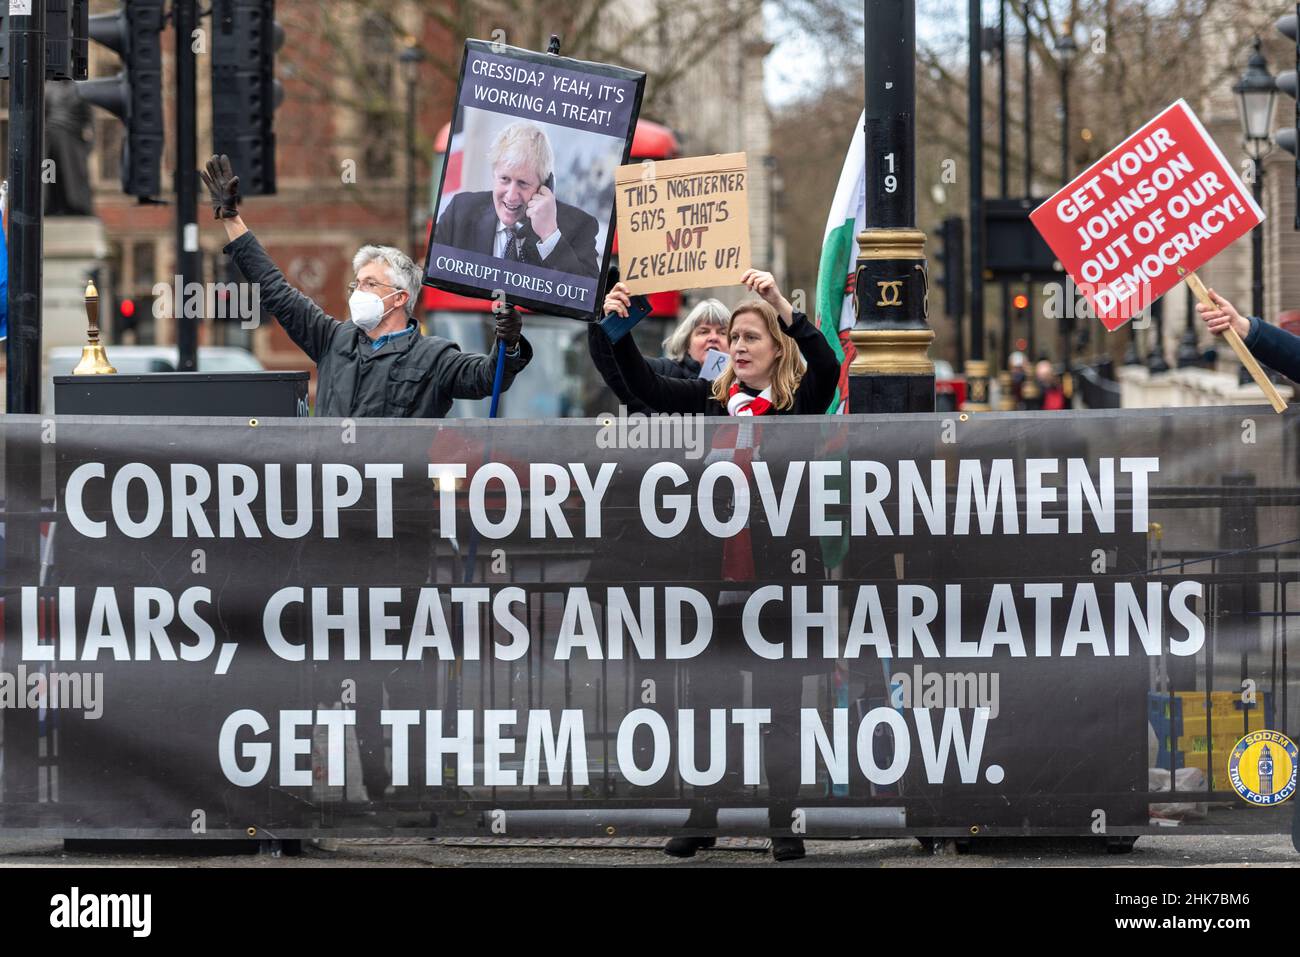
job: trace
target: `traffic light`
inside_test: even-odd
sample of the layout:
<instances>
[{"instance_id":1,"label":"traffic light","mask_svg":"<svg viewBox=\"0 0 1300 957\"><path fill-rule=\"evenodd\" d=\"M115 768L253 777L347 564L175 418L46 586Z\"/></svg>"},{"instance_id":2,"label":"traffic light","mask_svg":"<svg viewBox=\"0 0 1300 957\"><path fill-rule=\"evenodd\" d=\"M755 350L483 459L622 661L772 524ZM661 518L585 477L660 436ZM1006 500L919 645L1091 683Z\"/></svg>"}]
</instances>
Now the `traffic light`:
<instances>
[{"instance_id":1,"label":"traffic light","mask_svg":"<svg viewBox=\"0 0 1300 957\"><path fill-rule=\"evenodd\" d=\"M46 0L46 80L86 80L88 71L88 16L89 0ZM0 6L0 79L9 79L9 33L10 25L8 5Z\"/></svg>"},{"instance_id":2,"label":"traffic light","mask_svg":"<svg viewBox=\"0 0 1300 957\"><path fill-rule=\"evenodd\" d=\"M955 319L963 318L965 307L965 274L964 223L960 217L951 217L941 222L940 237L941 246L937 257L943 266L942 283L946 315Z\"/></svg>"},{"instance_id":3,"label":"traffic light","mask_svg":"<svg viewBox=\"0 0 1300 957\"><path fill-rule=\"evenodd\" d=\"M239 176L241 195L268 195L276 193L276 148L273 118L282 95L281 86L274 76L275 54L284 41L283 30L275 20L275 0L213 0L212 80L213 152L230 156L232 166Z\"/></svg>"},{"instance_id":4,"label":"traffic light","mask_svg":"<svg viewBox=\"0 0 1300 957\"><path fill-rule=\"evenodd\" d=\"M117 53L122 59L123 71L114 77L81 81L77 85L79 94L86 100L107 110L122 119L126 127L122 150L122 185L124 193L139 197L152 197L161 192L160 170L164 139L161 81L161 32L163 25L163 0L129 0L117 12L89 17L89 37Z\"/></svg>"},{"instance_id":5,"label":"traffic light","mask_svg":"<svg viewBox=\"0 0 1300 957\"><path fill-rule=\"evenodd\" d=\"M1275 138L1278 146L1296 156L1295 176L1296 198L1296 208L1295 229L1300 231L1300 140L1300 91L1297 78L1300 73L1300 4L1297 4L1297 12L1280 17L1275 25L1280 32L1295 43L1296 51L1296 70L1282 72L1276 80L1278 89L1292 97L1294 102L1294 122L1292 126L1277 131Z\"/></svg>"}]
</instances>

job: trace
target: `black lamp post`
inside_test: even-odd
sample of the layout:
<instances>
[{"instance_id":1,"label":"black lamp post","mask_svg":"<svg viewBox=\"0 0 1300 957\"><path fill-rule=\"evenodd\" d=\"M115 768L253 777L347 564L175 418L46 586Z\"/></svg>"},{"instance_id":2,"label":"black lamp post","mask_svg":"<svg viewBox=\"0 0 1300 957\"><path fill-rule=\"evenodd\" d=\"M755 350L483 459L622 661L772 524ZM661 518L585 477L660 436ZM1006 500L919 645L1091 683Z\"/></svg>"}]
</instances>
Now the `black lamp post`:
<instances>
[{"instance_id":1,"label":"black lamp post","mask_svg":"<svg viewBox=\"0 0 1300 957\"><path fill-rule=\"evenodd\" d=\"M857 353L849 374L849 406L854 413L934 412L935 406L934 366L927 353L935 334L927 322L928 275L924 249L925 233L916 228L915 125L915 0L875 0L864 7L865 88L864 97L867 174L864 230L858 236L859 247L855 273L857 320L851 334Z\"/></svg>"},{"instance_id":2,"label":"black lamp post","mask_svg":"<svg viewBox=\"0 0 1300 957\"><path fill-rule=\"evenodd\" d=\"M1155 300L1150 307L1152 323L1150 327L1150 331L1153 338L1149 343L1149 348L1146 365L1150 373L1157 374L1169 371L1169 366L1164 354L1164 297Z\"/></svg>"},{"instance_id":3,"label":"black lamp post","mask_svg":"<svg viewBox=\"0 0 1300 957\"><path fill-rule=\"evenodd\" d=\"M1072 26L1067 23L1055 45L1060 71L1061 117L1062 121L1061 134L1061 180L1063 185L1069 182L1070 174L1069 145L1069 76L1070 66L1078 49L1074 39ZM1062 317L1060 333L1064 374L1069 374L1072 363L1072 341L1073 325L1072 310L1066 310L1066 316Z\"/></svg>"},{"instance_id":4,"label":"black lamp post","mask_svg":"<svg viewBox=\"0 0 1300 957\"><path fill-rule=\"evenodd\" d=\"M1020 6L1021 17L1024 29L1023 66L1023 80L1022 84L1024 129L1024 197L1033 197L1033 175L1032 90L1033 86L1032 45L1028 0ZM1037 360L1036 327L1033 298L1033 284L1026 281L1025 292L1028 301L1024 312L1028 320L1028 356L1031 363Z\"/></svg>"},{"instance_id":5,"label":"black lamp post","mask_svg":"<svg viewBox=\"0 0 1300 957\"><path fill-rule=\"evenodd\" d=\"M971 179L969 192L970 212L970 354L965 367L968 392L965 408L980 411L989 410L989 364L985 357L984 254L985 227L984 206L982 59L982 0L969 0L968 9L968 147ZM868 4L868 9L874 9L878 4Z\"/></svg>"},{"instance_id":6,"label":"black lamp post","mask_svg":"<svg viewBox=\"0 0 1300 957\"><path fill-rule=\"evenodd\" d=\"M1061 176L1062 184L1068 183L1070 177L1069 138L1070 121L1069 114L1069 77L1070 67L1078 49L1073 36L1072 28L1067 24L1055 47L1060 68L1062 124L1061 135Z\"/></svg>"},{"instance_id":7,"label":"black lamp post","mask_svg":"<svg viewBox=\"0 0 1300 957\"><path fill-rule=\"evenodd\" d=\"M1128 344L1123 361L1123 365L1128 366L1139 366L1144 365L1138 347L1138 341L1137 330L1133 322L1129 322L1128 327L1129 335Z\"/></svg>"},{"instance_id":8,"label":"black lamp post","mask_svg":"<svg viewBox=\"0 0 1300 957\"><path fill-rule=\"evenodd\" d=\"M1008 144L1008 84L1006 54L1006 12L1007 0L999 0L996 52L998 59L999 160L999 176L1000 196L1004 199L1009 196ZM1001 304L1002 312L999 380L1003 391L1003 408L1007 409L1010 396L1012 379L1009 364L1013 335L1010 284L1005 277L1001 284ZM1009 408L1015 409L1013 402Z\"/></svg>"},{"instance_id":9,"label":"black lamp post","mask_svg":"<svg viewBox=\"0 0 1300 957\"><path fill-rule=\"evenodd\" d=\"M1275 79L1269 72L1261 50L1261 40L1256 36L1246 70L1233 89L1236 93L1243 140L1243 148L1252 161L1253 183L1253 194L1257 204L1262 204L1263 159L1272 151L1271 131L1276 93ZM1252 229L1252 313L1262 319L1264 311L1263 256L1263 224Z\"/></svg>"},{"instance_id":10,"label":"black lamp post","mask_svg":"<svg viewBox=\"0 0 1300 957\"><path fill-rule=\"evenodd\" d=\"M407 45L400 51L399 58L407 95L407 111L405 128L407 177L406 190L407 248L409 254L417 258L420 253L416 219L417 194L415 141L416 137L416 99L420 63L426 58L423 50L418 46L414 37L407 37Z\"/></svg>"}]
</instances>

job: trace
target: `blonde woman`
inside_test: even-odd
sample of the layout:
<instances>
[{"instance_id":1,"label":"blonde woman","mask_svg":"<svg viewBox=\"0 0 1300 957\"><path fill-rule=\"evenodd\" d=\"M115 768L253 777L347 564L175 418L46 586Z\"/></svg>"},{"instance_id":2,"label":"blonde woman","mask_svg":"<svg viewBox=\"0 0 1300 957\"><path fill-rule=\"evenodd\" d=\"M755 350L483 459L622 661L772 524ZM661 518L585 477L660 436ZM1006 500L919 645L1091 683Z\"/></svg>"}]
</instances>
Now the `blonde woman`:
<instances>
[{"instance_id":1,"label":"blonde woman","mask_svg":"<svg viewBox=\"0 0 1300 957\"><path fill-rule=\"evenodd\" d=\"M612 350L621 374L631 393L652 411L735 416L821 414L828 408L838 386L839 362L823 336L802 313L795 312L770 273L752 269L743 274L740 282L762 299L742 303L732 311L728 334L729 366L711 383L703 379L677 379L656 374L625 335ZM627 289L621 282L608 292L603 311L626 316L630 301Z\"/></svg>"},{"instance_id":2,"label":"blonde woman","mask_svg":"<svg viewBox=\"0 0 1300 957\"><path fill-rule=\"evenodd\" d=\"M655 374L625 336L613 348L622 375L634 395L654 411L737 416L824 414L838 387L839 361L820 332L786 300L770 273L748 269L740 281L762 299L743 303L732 310L728 336L729 364L715 381L675 379ZM778 834L789 824L799 791L799 718L803 676L820 670L815 661L795 659L750 663L726 652L739 646L741 618L719 606L716 621L720 633L730 638L719 643L719 657L696 664L695 685L706 689L705 700L721 701L733 676L740 670L752 671L754 701L771 709L766 763L769 826L779 833L772 838L772 856L777 861L797 860L806 854L802 838ZM754 580L755 568L767 573L775 568L770 531L755 523L744 538L723 544L721 570L722 579L737 583ZM664 850L674 857L687 857L714 845L712 836L672 838ZM695 804L686 827L705 830L717 828L717 798ZM627 289L617 284L605 300L605 312L624 313L628 305ZM790 626L769 621L773 634L790 634ZM782 554L789 555L789 539L780 539ZM729 559L730 543L738 547ZM818 551L808 546L807 555Z\"/></svg>"}]
</instances>

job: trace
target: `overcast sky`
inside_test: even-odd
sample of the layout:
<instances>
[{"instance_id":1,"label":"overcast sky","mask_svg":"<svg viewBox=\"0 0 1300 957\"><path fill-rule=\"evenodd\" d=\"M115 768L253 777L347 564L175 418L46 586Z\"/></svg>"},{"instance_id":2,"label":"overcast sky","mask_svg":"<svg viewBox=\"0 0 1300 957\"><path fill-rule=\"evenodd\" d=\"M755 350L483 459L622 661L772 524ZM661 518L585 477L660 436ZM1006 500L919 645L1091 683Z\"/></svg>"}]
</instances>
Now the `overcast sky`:
<instances>
[{"instance_id":1,"label":"overcast sky","mask_svg":"<svg viewBox=\"0 0 1300 957\"><path fill-rule=\"evenodd\" d=\"M765 64L765 89L769 103L776 110L814 91L822 85L830 68L823 45L791 23L782 20L774 4L766 8L766 35L775 45ZM960 5L959 22L954 23L953 14L956 0L917 0L917 30L919 43L932 42L957 30L965 34L966 6ZM992 23L996 15L996 5L986 2L986 22ZM1008 26L1008 36L1014 36L1013 29Z\"/></svg>"}]
</instances>

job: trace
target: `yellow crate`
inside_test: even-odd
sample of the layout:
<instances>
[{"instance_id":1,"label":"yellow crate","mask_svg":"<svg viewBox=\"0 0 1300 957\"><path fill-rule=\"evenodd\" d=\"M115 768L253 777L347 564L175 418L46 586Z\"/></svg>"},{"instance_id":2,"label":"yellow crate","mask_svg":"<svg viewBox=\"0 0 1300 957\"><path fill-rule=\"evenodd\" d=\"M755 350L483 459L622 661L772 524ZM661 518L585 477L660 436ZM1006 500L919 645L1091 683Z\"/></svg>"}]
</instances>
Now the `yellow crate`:
<instances>
[{"instance_id":1,"label":"yellow crate","mask_svg":"<svg viewBox=\"0 0 1300 957\"><path fill-rule=\"evenodd\" d=\"M1240 722L1243 711L1240 692L1230 691L1211 692L1209 706L1207 710L1205 693L1201 691L1195 692L1175 692L1176 696L1181 702L1181 710L1185 722L1193 717L1205 715L1209 711L1217 718L1222 715L1235 715ZM1257 699L1256 707L1249 709L1250 713L1262 715L1264 711L1262 700Z\"/></svg>"}]
</instances>

